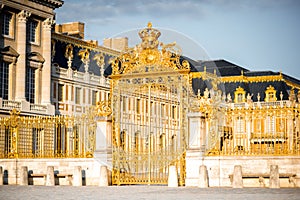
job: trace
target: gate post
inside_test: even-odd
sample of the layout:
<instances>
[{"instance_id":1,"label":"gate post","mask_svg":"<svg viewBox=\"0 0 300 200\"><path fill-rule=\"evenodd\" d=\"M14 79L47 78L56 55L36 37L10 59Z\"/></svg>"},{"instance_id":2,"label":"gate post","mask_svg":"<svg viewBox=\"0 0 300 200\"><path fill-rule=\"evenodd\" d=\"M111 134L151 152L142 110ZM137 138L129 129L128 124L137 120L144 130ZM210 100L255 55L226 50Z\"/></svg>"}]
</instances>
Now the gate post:
<instances>
[{"instance_id":1,"label":"gate post","mask_svg":"<svg viewBox=\"0 0 300 200\"><path fill-rule=\"evenodd\" d=\"M206 139L206 130L205 119L202 113L198 112L191 112L189 113L188 114L188 121L189 139L188 148L186 154L186 173L185 186L192 186L196 187L199 186L199 166L203 165L202 159L204 155L205 151Z\"/></svg>"},{"instance_id":2,"label":"gate post","mask_svg":"<svg viewBox=\"0 0 300 200\"><path fill-rule=\"evenodd\" d=\"M242 166L240 165L235 165L234 168L233 176L233 180L232 187L235 188L243 188L242 172Z\"/></svg>"},{"instance_id":3,"label":"gate post","mask_svg":"<svg viewBox=\"0 0 300 200\"><path fill-rule=\"evenodd\" d=\"M0 185L3 185L3 168L4 167L0 166Z\"/></svg>"},{"instance_id":4,"label":"gate post","mask_svg":"<svg viewBox=\"0 0 300 200\"><path fill-rule=\"evenodd\" d=\"M202 188L207 188L208 186L208 180L207 167L205 165L201 165L199 169L199 176L200 174L199 181L199 187Z\"/></svg>"},{"instance_id":5,"label":"gate post","mask_svg":"<svg viewBox=\"0 0 300 200\"><path fill-rule=\"evenodd\" d=\"M177 170L176 166L171 165L170 167L169 165L168 181L168 187L178 187L178 181Z\"/></svg>"},{"instance_id":6,"label":"gate post","mask_svg":"<svg viewBox=\"0 0 300 200\"><path fill-rule=\"evenodd\" d=\"M47 166L46 182L46 186L53 186L55 185L54 172L54 166Z\"/></svg>"},{"instance_id":7,"label":"gate post","mask_svg":"<svg viewBox=\"0 0 300 200\"><path fill-rule=\"evenodd\" d=\"M27 166L23 166L21 167L20 178L20 185L28 185L28 168Z\"/></svg>"},{"instance_id":8,"label":"gate post","mask_svg":"<svg viewBox=\"0 0 300 200\"><path fill-rule=\"evenodd\" d=\"M272 188L280 188L279 172L278 165L271 165L270 168L270 172L269 187Z\"/></svg>"},{"instance_id":9,"label":"gate post","mask_svg":"<svg viewBox=\"0 0 300 200\"><path fill-rule=\"evenodd\" d=\"M100 179L99 186L108 186L108 179L107 166L103 166L103 164L100 168Z\"/></svg>"},{"instance_id":10,"label":"gate post","mask_svg":"<svg viewBox=\"0 0 300 200\"><path fill-rule=\"evenodd\" d=\"M82 186L82 175L81 166L75 166L73 176L73 186Z\"/></svg>"},{"instance_id":11,"label":"gate post","mask_svg":"<svg viewBox=\"0 0 300 200\"><path fill-rule=\"evenodd\" d=\"M112 156L111 152L112 144L111 138L112 138L111 132L112 123L110 119L108 117L102 116L103 117L99 117L97 121L96 136L95 140L96 140L95 144L94 157L99 163L105 163L105 165L110 166L112 165L111 160Z\"/></svg>"}]
</instances>

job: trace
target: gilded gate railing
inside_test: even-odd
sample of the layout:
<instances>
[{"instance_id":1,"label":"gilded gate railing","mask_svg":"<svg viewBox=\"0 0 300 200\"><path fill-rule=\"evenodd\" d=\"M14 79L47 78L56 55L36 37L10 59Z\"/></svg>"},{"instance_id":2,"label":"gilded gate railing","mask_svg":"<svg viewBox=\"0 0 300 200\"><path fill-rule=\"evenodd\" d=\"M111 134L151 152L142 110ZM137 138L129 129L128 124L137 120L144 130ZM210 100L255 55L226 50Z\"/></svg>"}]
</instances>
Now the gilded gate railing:
<instances>
[{"instance_id":1,"label":"gilded gate railing","mask_svg":"<svg viewBox=\"0 0 300 200\"><path fill-rule=\"evenodd\" d=\"M206 151L206 155L211 156L232 156L236 155L253 156L277 156L300 155L300 106L299 102L288 100L282 101L284 100L269 102L252 102L252 101L240 103L223 102L218 106L213 105L211 99L204 96L202 97L199 96L199 107L198 111L202 112L205 116L205 122L209 128L206 132L207 138Z\"/></svg>"},{"instance_id":2,"label":"gilded gate railing","mask_svg":"<svg viewBox=\"0 0 300 200\"><path fill-rule=\"evenodd\" d=\"M95 145L95 138L96 124L94 119L94 115L90 113L82 116L20 116L20 112L14 109L8 117L0 117L0 158L61 158L84 157L92 157Z\"/></svg>"},{"instance_id":3,"label":"gilded gate railing","mask_svg":"<svg viewBox=\"0 0 300 200\"><path fill-rule=\"evenodd\" d=\"M111 88L112 134L112 165L113 169L112 174L112 183L117 185L126 184L167 184L168 174L168 168L171 164L177 168L179 185L185 185L185 152L188 138L187 115L188 99L190 90L189 79L189 75L190 67L188 61L181 58L181 50L175 43L169 44L160 43L158 39L160 32L149 23L147 27L139 32L142 42L134 47L126 49L121 55L112 61Z\"/></svg>"}]
</instances>

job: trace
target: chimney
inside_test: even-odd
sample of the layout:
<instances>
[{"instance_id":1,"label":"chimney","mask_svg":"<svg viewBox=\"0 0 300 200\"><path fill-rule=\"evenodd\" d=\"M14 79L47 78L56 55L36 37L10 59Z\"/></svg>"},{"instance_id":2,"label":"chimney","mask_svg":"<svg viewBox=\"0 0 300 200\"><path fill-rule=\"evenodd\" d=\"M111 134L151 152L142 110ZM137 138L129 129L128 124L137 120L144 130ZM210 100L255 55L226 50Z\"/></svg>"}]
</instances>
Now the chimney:
<instances>
[{"instance_id":1,"label":"chimney","mask_svg":"<svg viewBox=\"0 0 300 200\"><path fill-rule=\"evenodd\" d=\"M84 23L80 22L70 22L72 23L58 24L55 27L55 32L62 33L60 34L65 34L71 36L81 39L84 39Z\"/></svg>"}]
</instances>

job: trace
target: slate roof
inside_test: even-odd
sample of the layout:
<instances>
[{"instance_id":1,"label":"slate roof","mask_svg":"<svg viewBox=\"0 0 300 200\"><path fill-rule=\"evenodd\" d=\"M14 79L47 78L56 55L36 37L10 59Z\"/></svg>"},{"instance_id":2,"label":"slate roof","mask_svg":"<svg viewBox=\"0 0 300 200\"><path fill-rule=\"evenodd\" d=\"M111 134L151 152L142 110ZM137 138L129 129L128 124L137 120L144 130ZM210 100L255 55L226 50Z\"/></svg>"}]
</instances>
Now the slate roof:
<instances>
[{"instance_id":1,"label":"slate roof","mask_svg":"<svg viewBox=\"0 0 300 200\"><path fill-rule=\"evenodd\" d=\"M279 101L281 91L283 95L283 100L287 100L289 96L289 92L292 88L285 81L300 85L300 80L292 77L285 74L281 74L284 80L263 82L227 82L223 84L219 85L219 89L227 94L230 93L233 100L234 97L234 93L239 86L243 88L246 92L246 96L248 94L253 95L252 98L253 101L257 101L257 96L259 92L260 96L260 100L263 101L265 97L265 89L271 85L277 90L276 96ZM181 56L179 61L186 60L190 63L190 68L191 72L203 72L205 67L207 72L214 73L215 70L217 75L222 77L226 77L230 76L233 80L235 76L239 76L242 74L246 77L269 76L279 75L282 72L264 71L251 71L245 68L223 59L218 60L204 61L196 61L191 59L187 57ZM55 50L56 52L53 59L53 63L57 63L60 67L67 68L67 58L64 57L67 44L66 42L57 40L55 46ZM73 52L72 69L78 71L83 72L85 71L84 66L78 54L83 47L73 45ZM202 96L205 88L211 89L212 87L211 82L197 78L192 80L192 85L194 93L197 94L199 89ZM93 59L94 55L99 52L93 50L89 50L90 54L89 72L96 75L100 75L100 71L99 67ZM109 60L113 57L105 54L105 70L104 75L109 76L112 72L111 63L110 65ZM299 91L296 89L295 93Z\"/></svg>"},{"instance_id":2,"label":"slate roof","mask_svg":"<svg viewBox=\"0 0 300 200\"><path fill-rule=\"evenodd\" d=\"M198 61L198 64L195 68L199 71L204 71L204 66L206 66L206 71L214 74L214 69L219 70L219 76L224 77L230 76L233 80L235 76L239 76L243 73L244 77L272 76L274 76L282 74L283 80L259 82L226 82L221 90L227 94L229 93L234 100L234 93L238 87L243 88L247 94L253 95L252 98L253 101L258 101L257 96L259 92L260 97L260 101L264 101L266 87L273 86L276 91L276 96L279 101L281 91L283 95L283 100L287 100L289 97L289 93L292 88L287 84L285 80L292 82L292 83L300 85L300 80L289 76L280 72L266 71L251 71L243 67L237 65L225 60L214 60L212 61ZM206 86L209 90L211 88L211 84L206 81L206 82L201 79L197 79L192 81L194 93L197 94L197 91L200 89L202 96ZM295 94L299 90L295 89Z\"/></svg>"},{"instance_id":3,"label":"slate roof","mask_svg":"<svg viewBox=\"0 0 300 200\"><path fill-rule=\"evenodd\" d=\"M52 62L57 64L61 67L64 68L68 68L67 59L64 55L65 55L66 47L68 44L64 42L60 41L56 41L55 46L55 54ZM85 48L73 45L73 54L72 65L72 69L81 72L85 72L84 65L81 59L78 55L79 51ZM98 51L90 50L89 53L90 62L89 65L89 72L94 74L96 75L100 75L100 69L95 60L93 60L95 54L99 53ZM105 55L105 63L104 67L106 68L110 65L109 60L113 57L106 54ZM109 70L104 72L106 76L110 74L112 73L110 72L109 74Z\"/></svg>"},{"instance_id":4,"label":"slate roof","mask_svg":"<svg viewBox=\"0 0 300 200\"><path fill-rule=\"evenodd\" d=\"M222 59L218 60L204 61L198 61L196 67L197 71L204 71L204 67L206 67L206 71L212 73L214 73L214 69L215 70L217 75L224 76L237 76L241 75L242 71L245 72L249 71L249 70L230 62Z\"/></svg>"}]
</instances>

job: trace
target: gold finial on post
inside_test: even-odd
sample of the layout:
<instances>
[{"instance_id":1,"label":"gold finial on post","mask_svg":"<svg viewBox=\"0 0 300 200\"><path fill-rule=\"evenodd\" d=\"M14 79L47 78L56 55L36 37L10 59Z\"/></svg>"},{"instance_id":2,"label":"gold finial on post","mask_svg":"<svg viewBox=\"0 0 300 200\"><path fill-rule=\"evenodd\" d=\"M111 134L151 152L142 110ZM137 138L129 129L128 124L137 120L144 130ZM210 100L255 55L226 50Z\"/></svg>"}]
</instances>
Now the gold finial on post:
<instances>
[{"instance_id":1,"label":"gold finial on post","mask_svg":"<svg viewBox=\"0 0 300 200\"><path fill-rule=\"evenodd\" d=\"M152 28L152 22L148 22L147 28L148 26L148 28Z\"/></svg>"}]
</instances>

